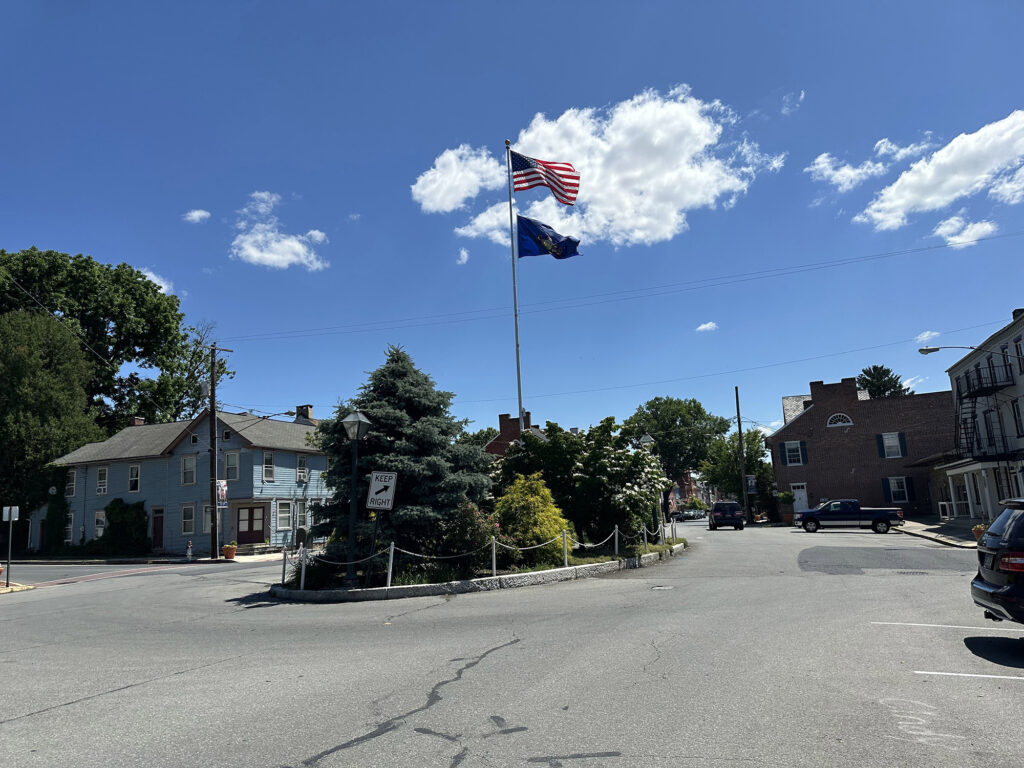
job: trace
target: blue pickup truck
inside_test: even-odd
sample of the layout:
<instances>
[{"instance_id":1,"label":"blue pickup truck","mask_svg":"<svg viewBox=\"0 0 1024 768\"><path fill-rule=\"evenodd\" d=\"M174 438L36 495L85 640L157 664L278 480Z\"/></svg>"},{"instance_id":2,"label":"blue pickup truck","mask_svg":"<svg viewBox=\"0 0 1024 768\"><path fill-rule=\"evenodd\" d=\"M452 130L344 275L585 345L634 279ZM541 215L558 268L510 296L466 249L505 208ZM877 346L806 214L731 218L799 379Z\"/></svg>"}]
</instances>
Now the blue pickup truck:
<instances>
[{"instance_id":1,"label":"blue pickup truck","mask_svg":"<svg viewBox=\"0 0 1024 768\"><path fill-rule=\"evenodd\" d=\"M894 526L902 526L904 522L902 509L896 508L878 508L862 507L856 499L839 499L822 502L818 507L797 513L794 517L794 525L802 527L806 531L812 533L824 527L849 527L870 528L877 533L885 534Z\"/></svg>"}]
</instances>

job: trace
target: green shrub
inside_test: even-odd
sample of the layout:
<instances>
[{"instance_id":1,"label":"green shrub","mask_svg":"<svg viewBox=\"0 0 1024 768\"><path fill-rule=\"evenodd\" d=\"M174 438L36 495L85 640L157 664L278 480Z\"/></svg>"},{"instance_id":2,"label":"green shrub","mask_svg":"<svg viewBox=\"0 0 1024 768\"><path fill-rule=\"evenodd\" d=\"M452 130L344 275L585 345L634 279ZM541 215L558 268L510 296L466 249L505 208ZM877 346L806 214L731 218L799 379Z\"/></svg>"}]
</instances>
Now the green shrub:
<instances>
[{"instance_id":1,"label":"green shrub","mask_svg":"<svg viewBox=\"0 0 1024 768\"><path fill-rule=\"evenodd\" d=\"M686 508L689 509L708 510L708 504L698 497L693 497L688 499L686 504Z\"/></svg>"},{"instance_id":2,"label":"green shrub","mask_svg":"<svg viewBox=\"0 0 1024 768\"><path fill-rule=\"evenodd\" d=\"M514 554L512 559L531 565L548 563L562 564L562 531L569 530L570 535L574 535L570 524L563 516L538 472L526 477L518 476L496 503L496 512L501 529L510 543L518 547L534 547L552 539L556 539L546 546Z\"/></svg>"}]
</instances>

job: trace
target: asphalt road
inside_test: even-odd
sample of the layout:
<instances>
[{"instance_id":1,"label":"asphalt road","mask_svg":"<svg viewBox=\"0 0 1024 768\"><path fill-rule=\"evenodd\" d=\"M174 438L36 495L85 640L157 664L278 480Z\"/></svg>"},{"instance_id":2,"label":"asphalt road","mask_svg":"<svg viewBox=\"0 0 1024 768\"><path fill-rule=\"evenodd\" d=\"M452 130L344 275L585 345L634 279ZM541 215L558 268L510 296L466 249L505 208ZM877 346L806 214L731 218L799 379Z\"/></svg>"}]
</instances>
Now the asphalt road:
<instances>
[{"instance_id":1,"label":"asphalt road","mask_svg":"<svg viewBox=\"0 0 1024 768\"><path fill-rule=\"evenodd\" d=\"M604 578L493 593L348 605L290 605L266 599L266 586L280 578L279 565L171 569L60 585L0 596L0 755L18 767L159 766L564 766L986 766L1024 765L1024 626L984 622L967 595L976 554L897 534L839 531L810 534L787 528L706 531L706 523L686 523L693 549L666 564Z\"/></svg>"}]
</instances>

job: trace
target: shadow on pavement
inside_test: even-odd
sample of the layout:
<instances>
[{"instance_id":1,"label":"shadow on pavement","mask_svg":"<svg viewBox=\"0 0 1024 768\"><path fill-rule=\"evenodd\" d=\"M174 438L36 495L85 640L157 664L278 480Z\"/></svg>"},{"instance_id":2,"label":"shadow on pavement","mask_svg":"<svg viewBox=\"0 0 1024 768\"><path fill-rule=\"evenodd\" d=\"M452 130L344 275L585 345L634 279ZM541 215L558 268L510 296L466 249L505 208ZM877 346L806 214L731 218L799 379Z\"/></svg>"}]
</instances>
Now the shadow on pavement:
<instances>
[{"instance_id":1,"label":"shadow on pavement","mask_svg":"<svg viewBox=\"0 0 1024 768\"><path fill-rule=\"evenodd\" d=\"M225 602L229 603L246 610L257 608L274 607L282 605L285 601L278 600L271 595L268 591L265 591L226 600Z\"/></svg>"},{"instance_id":2,"label":"shadow on pavement","mask_svg":"<svg viewBox=\"0 0 1024 768\"><path fill-rule=\"evenodd\" d=\"M996 637L966 637L964 643L970 651L979 657L1001 666L1024 669L1024 638Z\"/></svg>"}]
</instances>

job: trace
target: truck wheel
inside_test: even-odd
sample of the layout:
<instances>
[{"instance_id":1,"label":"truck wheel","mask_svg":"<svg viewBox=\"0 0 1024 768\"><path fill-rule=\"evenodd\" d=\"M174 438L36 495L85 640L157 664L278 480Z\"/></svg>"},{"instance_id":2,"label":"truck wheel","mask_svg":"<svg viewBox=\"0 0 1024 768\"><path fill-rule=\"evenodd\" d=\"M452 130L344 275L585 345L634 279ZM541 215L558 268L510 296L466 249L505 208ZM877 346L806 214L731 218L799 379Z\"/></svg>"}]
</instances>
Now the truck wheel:
<instances>
[{"instance_id":1,"label":"truck wheel","mask_svg":"<svg viewBox=\"0 0 1024 768\"><path fill-rule=\"evenodd\" d=\"M806 532L813 533L817 531L820 527L818 521L813 519L803 521L803 527Z\"/></svg>"},{"instance_id":2,"label":"truck wheel","mask_svg":"<svg viewBox=\"0 0 1024 768\"><path fill-rule=\"evenodd\" d=\"M890 527L889 521L884 520L876 520L872 525L872 529L879 534L885 534L889 531Z\"/></svg>"},{"instance_id":3,"label":"truck wheel","mask_svg":"<svg viewBox=\"0 0 1024 768\"><path fill-rule=\"evenodd\" d=\"M736 529L739 530L743 530L744 528L744 524L742 523L740 523L736 525Z\"/></svg>"}]
</instances>

